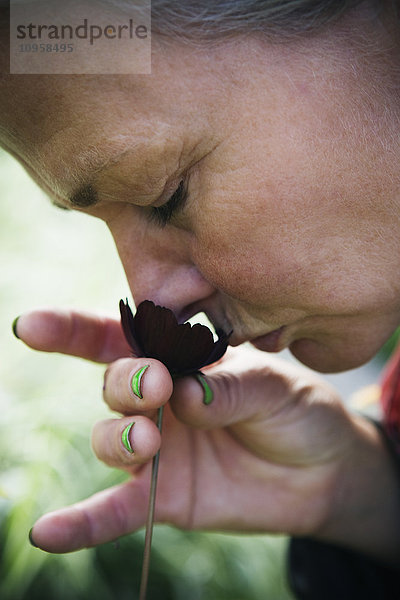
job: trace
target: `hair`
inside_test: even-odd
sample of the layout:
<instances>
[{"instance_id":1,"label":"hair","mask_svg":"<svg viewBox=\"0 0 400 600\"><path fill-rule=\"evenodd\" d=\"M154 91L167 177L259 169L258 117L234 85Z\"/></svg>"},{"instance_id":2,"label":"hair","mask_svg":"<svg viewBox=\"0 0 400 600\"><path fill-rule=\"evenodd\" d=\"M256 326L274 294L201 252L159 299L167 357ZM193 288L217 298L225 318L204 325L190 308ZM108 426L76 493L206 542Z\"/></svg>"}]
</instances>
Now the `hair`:
<instances>
[{"instance_id":1,"label":"hair","mask_svg":"<svg viewBox=\"0 0 400 600\"><path fill-rule=\"evenodd\" d=\"M167 38L216 40L220 38L255 32L259 32L275 40L297 37L303 34L315 32L333 21L338 20L342 15L363 2L363 0L207 0L201 3L194 0L151 0L151 26L153 32ZM130 0L103 0L107 5L112 4L121 9L129 10ZM378 11L386 0L370 0L369 4L373 4Z\"/></svg>"},{"instance_id":2,"label":"hair","mask_svg":"<svg viewBox=\"0 0 400 600\"><path fill-rule=\"evenodd\" d=\"M348 9L359 3L360 0L227 0L213 0L198 4L193 1L184 1L170 2L166 0L156 0L152 6L152 20L156 31L168 35L184 35L189 31L201 36L209 37L241 34L258 31L271 35L290 36L319 28L328 21L339 16Z\"/></svg>"}]
</instances>

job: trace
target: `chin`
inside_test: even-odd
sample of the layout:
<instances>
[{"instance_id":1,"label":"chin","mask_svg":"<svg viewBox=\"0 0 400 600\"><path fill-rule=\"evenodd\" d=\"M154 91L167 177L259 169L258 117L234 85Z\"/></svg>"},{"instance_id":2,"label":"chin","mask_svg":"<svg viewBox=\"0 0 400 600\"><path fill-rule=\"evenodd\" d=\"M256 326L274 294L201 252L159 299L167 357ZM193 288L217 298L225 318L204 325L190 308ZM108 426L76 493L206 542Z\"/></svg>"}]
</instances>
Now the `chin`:
<instances>
[{"instance_id":1,"label":"chin","mask_svg":"<svg viewBox=\"0 0 400 600\"><path fill-rule=\"evenodd\" d=\"M313 370L325 373L335 373L353 369L361 366L371 360L380 347L369 347L366 344L362 349L352 348L351 345L331 347L310 339L300 339L293 342L289 345L290 352L302 363ZM365 348L369 349L366 352Z\"/></svg>"}]
</instances>

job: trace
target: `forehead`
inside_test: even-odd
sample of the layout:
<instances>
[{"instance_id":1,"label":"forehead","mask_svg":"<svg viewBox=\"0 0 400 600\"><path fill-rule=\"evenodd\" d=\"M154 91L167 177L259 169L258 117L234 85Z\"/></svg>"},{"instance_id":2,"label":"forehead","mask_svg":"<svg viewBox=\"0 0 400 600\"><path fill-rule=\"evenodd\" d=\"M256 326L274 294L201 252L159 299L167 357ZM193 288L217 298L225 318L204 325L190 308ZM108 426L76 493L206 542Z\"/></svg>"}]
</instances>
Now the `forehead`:
<instances>
[{"instance_id":1,"label":"forehead","mask_svg":"<svg viewBox=\"0 0 400 600\"><path fill-rule=\"evenodd\" d=\"M221 138L233 140L236 134L237 145L252 147L258 143L265 144L265 137L278 132L278 142L284 130L300 124L303 130L313 118L328 123L330 113L338 103L342 106L346 80L341 66L349 62L336 61L336 54L324 54L323 69L319 59L322 54L311 47L318 42L309 43L300 54L295 48L266 46L247 39L202 51L179 46L170 46L163 52L156 52L151 75L121 76L51 76L15 77L6 91L8 98L0 97L0 108L5 107L3 114L12 150L31 168L34 176L49 193L62 200L83 186L101 182L104 194L122 193L128 185L132 191L139 186L146 195L146 186L153 192L171 170L191 161L214 146ZM228 156L220 169L233 169ZM237 131L245 120L248 126L246 131ZM338 90L336 101L332 89ZM339 80L340 86L336 88L334 82Z\"/></svg>"},{"instance_id":2,"label":"forehead","mask_svg":"<svg viewBox=\"0 0 400 600\"><path fill-rule=\"evenodd\" d=\"M121 184L120 174L129 172L130 184L142 185L141 174L158 179L170 169L182 153L191 154L195 146L203 136L205 120L201 120L199 110L190 118L182 109L178 111L176 101L170 96L170 105L165 101L169 90L159 91L163 85L159 78L137 77L106 77L58 78L45 86L43 79L38 79L36 88L31 84L30 102L34 100L37 108L29 108L28 101L24 103L25 114L16 119L17 141L17 152L45 186L59 198L72 194L77 189L100 178L107 172L109 183L117 187Z\"/></svg>"},{"instance_id":3,"label":"forehead","mask_svg":"<svg viewBox=\"0 0 400 600\"><path fill-rule=\"evenodd\" d=\"M130 185L135 185L134 179L145 173L147 178L157 180L181 162L193 161L215 143L215 125L217 109L227 115L226 88L233 76L229 69L221 78L222 65L237 59L237 49L227 48L207 52L169 47L166 51L157 54L151 75L113 76L40 76L14 78L9 89L9 118L16 131L16 153L32 170L32 174L49 193L61 200L83 186L92 183L106 172L111 185L118 187L121 183L120 174L123 170L131 174ZM19 98L17 109L14 98Z\"/></svg>"}]
</instances>

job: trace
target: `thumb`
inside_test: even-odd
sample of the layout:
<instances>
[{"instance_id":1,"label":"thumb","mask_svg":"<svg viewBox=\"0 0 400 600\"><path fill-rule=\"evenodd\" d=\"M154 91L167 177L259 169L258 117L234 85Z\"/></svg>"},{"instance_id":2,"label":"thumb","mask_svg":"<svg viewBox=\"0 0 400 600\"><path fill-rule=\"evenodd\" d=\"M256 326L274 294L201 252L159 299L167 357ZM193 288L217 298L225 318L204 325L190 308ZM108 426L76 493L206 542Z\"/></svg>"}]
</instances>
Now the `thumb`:
<instances>
[{"instance_id":1,"label":"thumb","mask_svg":"<svg viewBox=\"0 0 400 600\"><path fill-rule=\"evenodd\" d=\"M230 426L236 423L248 420L266 419L290 401L293 393L293 381L298 375L297 370L277 359L272 360L263 353L252 351L239 352L235 350L229 350L227 358L217 365L203 371L204 378L212 393L212 401L208 404L204 404L205 388L196 376L185 377L174 382L174 390L171 400L171 406L178 419L190 426L205 429ZM290 372L293 377L287 377Z\"/></svg>"},{"instance_id":2,"label":"thumb","mask_svg":"<svg viewBox=\"0 0 400 600\"><path fill-rule=\"evenodd\" d=\"M65 508L46 514L36 522L29 535L32 545L53 553L64 553L95 546L99 544L108 542L139 528L144 524L146 518L148 498L149 477L147 476L121 484L100 492L80 502Z\"/></svg>"}]
</instances>

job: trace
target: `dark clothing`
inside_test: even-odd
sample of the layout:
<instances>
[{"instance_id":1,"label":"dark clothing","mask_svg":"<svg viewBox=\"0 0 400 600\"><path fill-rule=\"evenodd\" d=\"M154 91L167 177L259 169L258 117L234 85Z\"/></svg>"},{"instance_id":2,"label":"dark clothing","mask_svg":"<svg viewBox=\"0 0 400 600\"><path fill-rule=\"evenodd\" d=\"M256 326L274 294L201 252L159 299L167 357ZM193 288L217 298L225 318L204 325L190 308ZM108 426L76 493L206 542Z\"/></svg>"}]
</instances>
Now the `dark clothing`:
<instances>
[{"instance_id":1,"label":"dark clothing","mask_svg":"<svg viewBox=\"0 0 400 600\"><path fill-rule=\"evenodd\" d=\"M400 570L391 569L359 554L346 549L305 538L291 539L288 558L289 582L295 597L301 600L400 600Z\"/></svg>"}]
</instances>

